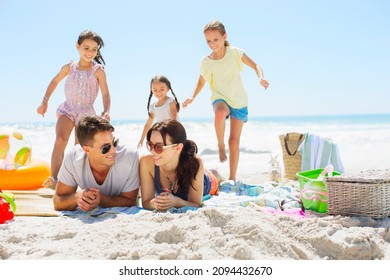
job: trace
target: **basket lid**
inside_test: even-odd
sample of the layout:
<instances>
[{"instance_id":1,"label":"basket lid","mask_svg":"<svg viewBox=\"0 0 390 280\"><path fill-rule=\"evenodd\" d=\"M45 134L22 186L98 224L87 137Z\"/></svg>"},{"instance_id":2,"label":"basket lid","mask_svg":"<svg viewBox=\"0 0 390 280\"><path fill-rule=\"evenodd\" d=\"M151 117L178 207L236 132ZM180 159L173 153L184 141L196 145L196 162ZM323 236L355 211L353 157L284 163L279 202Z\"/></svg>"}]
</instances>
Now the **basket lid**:
<instances>
[{"instance_id":1,"label":"basket lid","mask_svg":"<svg viewBox=\"0 0 390 280\"><path fill-rule=\"evenodd\" d=\"M390 182L390 171L389 169L377 170L371 169L367 169L369 170L362 170L362 171L346 173L340 176L331 177L327 177L326 180L328 182L339 182L362 183L385 183Z\"/></svg>"}]
</instances>

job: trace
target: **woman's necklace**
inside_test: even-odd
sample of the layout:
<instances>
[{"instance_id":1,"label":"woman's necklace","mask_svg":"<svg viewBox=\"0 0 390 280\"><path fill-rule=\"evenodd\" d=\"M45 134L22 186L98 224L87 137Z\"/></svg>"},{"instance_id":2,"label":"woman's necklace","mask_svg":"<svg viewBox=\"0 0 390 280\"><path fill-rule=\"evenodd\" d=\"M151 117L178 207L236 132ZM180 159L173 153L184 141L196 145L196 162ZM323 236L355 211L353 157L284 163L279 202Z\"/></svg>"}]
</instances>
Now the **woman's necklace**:
<instances>
[{"instance_id":1,"label":"woman's necklace","mask_svg":"<svg viewBox=\"0 0 390 280\"><path fill-rule=\"evenodd\" d=\"M172 182L168 176L163 168L161 168L164 174L170 185L169 191L174 192L176 192L176 186L178 181L178 177L177 176L175 182Z\"/></svg>"}]
</instances>

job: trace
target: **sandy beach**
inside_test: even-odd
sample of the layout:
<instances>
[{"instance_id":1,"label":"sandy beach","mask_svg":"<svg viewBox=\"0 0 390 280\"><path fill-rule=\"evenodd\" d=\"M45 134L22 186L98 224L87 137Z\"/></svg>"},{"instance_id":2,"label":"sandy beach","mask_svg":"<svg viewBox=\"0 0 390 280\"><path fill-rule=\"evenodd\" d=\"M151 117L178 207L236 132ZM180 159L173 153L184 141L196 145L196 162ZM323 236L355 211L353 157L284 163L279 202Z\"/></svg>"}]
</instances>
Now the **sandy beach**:
<instances>
[{"instance_id":1,"label":"sandy beach","mask_svg":"<svg viewBox=\"0 0 390 280\"><path fill-rule=\"evenodd\" d=\"M45 266L46 260L60 260L52 265L61 267L62 261L95 261L90 266L96 273L107 264L103 264L96 271L92 268L97 260L116 260L109 263L117 268L125 261L131 261L131 265L144 265L150 261L163 260L170 264L184 261L185 265L199 264L210 265L208 261L213 260L213 264L223 265L227 263L233 265L238 261L242 264L264 263L276 261L300 260L321 260L320 265L333 265L332 260L370 260L368 264L382 267L387 266L390 259L390 217L381 219L322 214L306 210L305 217L294 215L276 214L254 203L248 203L244 206L230 207L212 207L205 202L205 206L200 209L183 213L165 213L142 211L135 214L108 213L91 216L66 216L53 211L51 201L52 190L40 189L42 201L45 205L44 211L40 210L45 216L22 214L0 226L0 259L12 262L0 262L0 267L7 263L16 266L12 261L27 261L36 260L41 262L40 267ZM326 130L317 131L323 135L329 135L339 143L345 168L351 172L373 168L377 169L388 167L387 159L390 152L387 143L390 136L390 130L387 126L377 128L377 132L368 134L371 138L360 137L363 128L344 129L328 126ZM243 145L247 152L241 153L238 177L245 184L265 185L269 179L269 165L270 155L278 154L282 165L281 150L278 136L282 131L293 131L291 127L269 130L260 145L249 146L258 138L254 133L259 133L257 127L245 131L251 135L244 135ZM228 174L228 163L219 164L213 144L208 142L207 131L211 131L211 123L206 126L195 123L188 125L190 135L196 135L199 146L208 148L213 152L201 154L206 167L218 168L225 178ZM36 132L29 128L22 133L30 133L31 144L36 147L34 157L49 160L53 135L51 126ZM116 134L125 142L135 143L142 127L141 125L119 125ZM16 195L16 203L22 212L21 197ZM288 181L298 188L297 181ZM268 152L256 152L257 147ZM316 131L310 127L304 127L308 131ZM376 145L367 145L370 141ZM284 271L283 266L278 272Z\"/></svg>"},{"instance_id":2,"label":"sandy beach","mask_svg":"<svg viewBox=\"0 0 390 280\"><path fill-rule=\"evenodd\" d=\"M270 213L265 208L252 204L245 207L223 208L210 207L206 206L196 211L189 211L185 213L166 213L143 211L136 214L110 214L94 217L70 216L47 217L17 216L12 220L0 226L0 259L7 260L98 260L104 259L120 260L275 260L390 260L390 218L378 219L363 217L332 216L306 210L306 218ZM40 189L48 200L53 191L48 189ZM252 176L253 182L258 180ZM246 180L250 181L250 175Z\"/></svg>"},{"instance_id":3,"label":"sandy beach","mask_svg":"<svg viewBox=\"0 0 390 280\"><path fill-rule=\"evenodd\" d=\"M105 219L96 219L96 222L85 223L80 219L65 217L18 217L13 221L1 226L1 235L0 255L1 259L42 260L54 259L61 260L98 260L102 259L121 260L145 260L149 259L164 260L178 259L183 260L204 260L227 259L247 260L262 259L267 260L274 259L283 260L287 259L300 260L322 259L345 260L390 260L390 235L389 231L390 219L385 219L378 221L368 218L333 216L322 217L310 216L305 219L296 219L264 212L261 208L247 207L230 213L204 208L194 212L188 212L184 214L150 213L140 213L132 215L117 214Z\"/></svg>"}]
</instances>

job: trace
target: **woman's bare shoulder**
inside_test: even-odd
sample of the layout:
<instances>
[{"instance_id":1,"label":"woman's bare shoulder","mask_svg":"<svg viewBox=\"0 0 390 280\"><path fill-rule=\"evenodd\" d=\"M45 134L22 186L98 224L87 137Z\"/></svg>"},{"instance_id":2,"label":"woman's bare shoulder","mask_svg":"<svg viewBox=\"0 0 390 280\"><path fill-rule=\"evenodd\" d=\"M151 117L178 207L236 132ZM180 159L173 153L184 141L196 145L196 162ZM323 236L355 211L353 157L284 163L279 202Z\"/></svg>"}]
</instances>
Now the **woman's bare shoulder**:
<instances>
[{"instance_id":1,"label":"woman's bare shoulder","mask_svg":"<svg viewBox=\"0 0 390 280\"><path fill-rule=\"evenodd\" d=\"M147 165L154 165L154 158L152 154L144 154L140 156L140 163Z\"/></svg>"}]
</instances>

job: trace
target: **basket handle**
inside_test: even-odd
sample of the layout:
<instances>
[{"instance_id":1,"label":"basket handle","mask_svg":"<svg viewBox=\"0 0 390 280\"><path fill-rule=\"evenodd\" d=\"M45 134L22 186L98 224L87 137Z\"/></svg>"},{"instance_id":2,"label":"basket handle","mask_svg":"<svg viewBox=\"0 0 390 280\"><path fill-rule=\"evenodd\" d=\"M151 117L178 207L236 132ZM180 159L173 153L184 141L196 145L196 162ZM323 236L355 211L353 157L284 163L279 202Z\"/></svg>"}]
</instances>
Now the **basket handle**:
<instances>
[{"instance_id":1,"label":"basket handle","mask_svg":"<svg viewBox=\"0 0 390 280\"><path fill-rule=\"evenodd\" d=\"M295 151L292 154L289 148L287 143L289 140L289 133L287 133L286 135L285 133L284 140L286 151L289 154L287 155L294 156L297 152L299 144L298 146L298 144L301 140L303 138L303 134L300 134L300 136L297 142L297 146Z\"/></svg>"}]
</instances>

